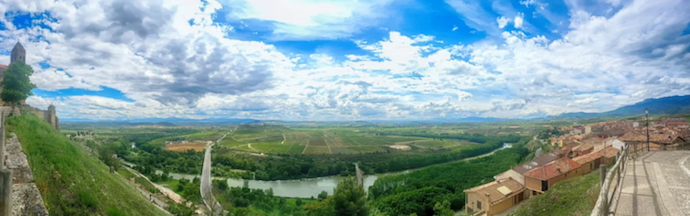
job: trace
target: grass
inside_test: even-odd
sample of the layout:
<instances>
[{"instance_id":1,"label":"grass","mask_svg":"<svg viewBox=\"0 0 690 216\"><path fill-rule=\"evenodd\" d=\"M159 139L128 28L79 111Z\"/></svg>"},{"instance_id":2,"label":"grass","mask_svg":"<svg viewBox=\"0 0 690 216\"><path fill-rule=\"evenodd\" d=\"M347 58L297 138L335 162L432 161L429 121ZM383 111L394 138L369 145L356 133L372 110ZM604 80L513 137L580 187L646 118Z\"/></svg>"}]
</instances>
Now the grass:
<instances>
[{"instance_id":1,"label":"grass","mask_svg":"<svg viewBox=\"0 0 690 216\"><path fill-rule=\"evenodd\" d=\"M540 216L563 215L590 215L599 194L600 189L599 182L599 172L591 172L589 174L560 182L557 183L545 193L525 201L516 211L511 214L513 216Z\"/></svg>"},{"instance_id":2,"label":"grass","mask_svg":"<svg viewBox=\"0 0 690 216\"><path fill-rule=\"evenodd\" d=\"M10 130L16 132L33 172L35 182L41 193L50 215L165 215L139 193L130 182L116 174L110 173L108 167L95 157L91 156L73 144L65 137L45 122L32 114L10 117L6 122Z\"/></svg>"},{"instance_id":3,"label":"grass","mask_svg":"<svg viewBox=\"0 0 690 216\"><path fill-rule=\"evenodd\" d=\"M392 136L380 136L373 133L356 132L352 130L334 129L313 129L285 130L282 128L270 128L260 131L253 130L245 132L238 130L233 135L235 139L224 139L220 144L224 146L246 151L258 151L268 153L305 154L353 154L383 151L387 149L381 147L403 142L414 142L414 145L424 148L447 148L456 147L470 143L469 142L453 140L434 140L426 138L414 137ZM246 144L251 143L253 149L249 149Z\"/></svg>"}]
</instances>

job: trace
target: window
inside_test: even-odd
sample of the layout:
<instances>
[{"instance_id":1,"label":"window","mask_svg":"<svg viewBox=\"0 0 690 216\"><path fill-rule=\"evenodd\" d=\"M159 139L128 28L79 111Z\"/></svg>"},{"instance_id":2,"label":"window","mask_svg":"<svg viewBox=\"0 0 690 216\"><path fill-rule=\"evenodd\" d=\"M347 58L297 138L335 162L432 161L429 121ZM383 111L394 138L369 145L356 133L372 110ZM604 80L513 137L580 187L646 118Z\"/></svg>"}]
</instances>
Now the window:
<instances>
[{"instance_id":1,"label":"window","mask_svg":"<svg viewBox=\"0 0 690 216\"><path fill-rule=\"evenodd\" d=\"M481 204L481 202L479 201L477 201L477 207L478 209L482 209Z\"/></svg>"},{"instance_id":2,"label":"window","mask_svg":"<svg viewBox=\"0 0 690 216\"><path fill-rule=\"evenodd\" d=\"M542 191L547 191L548 189L548 181L542 180Z\"/></svg>"}]
</instances>

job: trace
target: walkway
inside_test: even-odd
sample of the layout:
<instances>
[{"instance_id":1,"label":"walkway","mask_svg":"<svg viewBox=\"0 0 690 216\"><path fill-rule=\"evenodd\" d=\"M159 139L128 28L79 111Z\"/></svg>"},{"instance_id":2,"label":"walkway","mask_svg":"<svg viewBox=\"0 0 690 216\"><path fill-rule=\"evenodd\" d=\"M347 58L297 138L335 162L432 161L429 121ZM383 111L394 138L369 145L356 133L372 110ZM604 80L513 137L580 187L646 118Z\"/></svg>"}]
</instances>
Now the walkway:
<instances>
[{"instance_id":1,"label":"walkway","mask_svg":"<svg viewBox=\"0 0 690 216\"><path fill-rule=\"evenodd\" d=\"M211 212L213 216L222 215L224 211L222 207L213 196L212 192L211 171L211 152L213 145L219 142L226 137L228 133L227 133L221 137L221 138L214 142L206 148L202 170L200 189L202 199Z\"/></svg>"},{"instance_id":2,"label":"walkway","mask_svg":"<svg viewBox=\"0 0 690 216\"><path fill-rule=\"evenodd\" d=\"M635 160L628 161L622 185L614 198L617 201L610 207L614 210L614 215L637 216L660 216L664 215L675 216L690 216L690 168L690 151L652 151L644 154Z\"/></svg>"}]
</instances>

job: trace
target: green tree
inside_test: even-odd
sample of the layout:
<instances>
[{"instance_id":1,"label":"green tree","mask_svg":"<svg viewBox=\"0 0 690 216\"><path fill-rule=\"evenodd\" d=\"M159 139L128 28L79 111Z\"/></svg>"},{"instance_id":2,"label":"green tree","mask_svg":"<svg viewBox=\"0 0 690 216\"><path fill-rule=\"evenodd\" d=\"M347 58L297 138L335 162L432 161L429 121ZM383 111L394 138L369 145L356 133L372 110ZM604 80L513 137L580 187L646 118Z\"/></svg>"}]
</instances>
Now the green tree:
<instances>
[{"instance_id":1,"label":"green tree","mask_svg":"<svg viewBox=\"0 0 690 216\"><path fill-rule=\"evenodd\" d=\"M328 193L326 191L322 191L318 196L318 199L322 200L327 198L328 197Z\"/></svg>"},{"instance_id":2,"label":"green tree","mask_svg":"<svg viewBox=\"0 0 690 216\"><path fill-rule=\"evenodd\" d=\"M452 216L456 213L451 209L451 205L449 201L447 200L442 201L444 202L437 202L434 207L433 209L434 211L434 215L441 216Z\"/></svg>"},{"instance_id":3,"label":"green tree","mask_svg":"<svg viewBox=\"0 0 690 216\"><path fill-rule=\"evenodd\" d=\"M297 206L301 206L302 204L302 200L299 198L297 198L295 202L295 203Z\"/></svg>"},{"instance_id":4,"label":"green tree","mask_svg":"<svg viewBox=\"0 0 690 216\"><path fill-rule=\"evenodd\" d=\"M18 62L11 63L6 71L4 71L3 80L0 84L2 84L3 88L0 98L7 103L10 103L14 107L27 98L28 96L32 95L31 90L37 87L31 82L29 78L33 73L33 69L22 61L16 61Z\"/></svg>"},{"instance_id":5,"label":"green tree","mask_svg":"<svg viewBox=\"0 0 690 216\"><path fill-rule=\"evenodd\" d=\"M331 216L336 215L334 209L333 200L333 196L332 196L322 200L304 205L304 207L303 208L308 216Z\"/></svg>"},{"instance_id":6,"label":"green tree","mask_svg":"<svg viewBox=\"0 0 690 216\"><path fill-rule=\"evenodd\" d=\"M363 216L368 215L368 210L366 206L366 194L364 190L357 182L354 178L348 177L338 184L334 192L333 199L336 215L346 215L350 216L352 215Z\"/></svg>"}]
</instances>

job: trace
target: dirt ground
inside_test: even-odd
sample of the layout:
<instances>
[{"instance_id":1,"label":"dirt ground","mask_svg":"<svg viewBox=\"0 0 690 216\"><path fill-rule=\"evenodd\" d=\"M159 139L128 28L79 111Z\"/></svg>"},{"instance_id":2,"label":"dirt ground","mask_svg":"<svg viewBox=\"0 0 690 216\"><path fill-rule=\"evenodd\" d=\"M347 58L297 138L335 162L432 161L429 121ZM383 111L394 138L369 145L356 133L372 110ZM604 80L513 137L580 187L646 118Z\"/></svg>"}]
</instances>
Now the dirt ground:
<instances>
[{"instance_id":1,"label":"dirt ground","mask_svg":"<svg viewBox=\"0 0 690 216\"><path fill-rule=\"evenodd\" d=\"M183 152L189 150L187 149L192 149L199 152L203 151L207 145L211 143L211 141L189 141L191 142L177 143L169 144L165 146L165 149L173 151Z\"/></svg>"}]
</instances>

